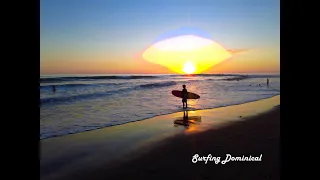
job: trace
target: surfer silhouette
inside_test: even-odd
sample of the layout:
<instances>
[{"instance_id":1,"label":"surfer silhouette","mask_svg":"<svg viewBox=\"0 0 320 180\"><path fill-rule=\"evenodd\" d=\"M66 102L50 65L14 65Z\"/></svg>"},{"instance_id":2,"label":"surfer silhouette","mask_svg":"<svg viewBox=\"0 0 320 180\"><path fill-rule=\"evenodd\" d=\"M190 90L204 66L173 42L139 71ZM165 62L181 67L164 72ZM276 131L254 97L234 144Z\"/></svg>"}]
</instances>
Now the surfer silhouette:
<instances>
[{"instance_id":1,"label":"surfer silhouette","mask_svg":"<svg viewBox=\"0 0 320 180\"><path fill-rule=\"evenodd\" d=\"M183 105L183 109L188 108L187 103L187 94L188 92L186 88L186 85L183 85L183 90L182 91L183 95L182 100Z\"/></svg>"}]
</instances>

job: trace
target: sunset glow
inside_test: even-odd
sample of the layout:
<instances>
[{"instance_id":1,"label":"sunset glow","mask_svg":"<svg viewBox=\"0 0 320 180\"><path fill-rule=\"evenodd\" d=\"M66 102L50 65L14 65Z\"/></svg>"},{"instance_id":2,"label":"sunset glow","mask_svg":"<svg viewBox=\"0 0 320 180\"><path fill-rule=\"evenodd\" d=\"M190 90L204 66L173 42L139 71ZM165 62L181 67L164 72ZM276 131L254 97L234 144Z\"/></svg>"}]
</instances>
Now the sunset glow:
<instances>
[{"instance_id":1,"label":"sunset glow","mask_svg":"<svg viewBox=\"0 0 320 180\"><path fill-rule=\"evenodd\" d=\"M200 73L221 62L231 57L231 54L224 48L219 44L211 40L192 35L185 35L183 36L175 37L161 41L153 45L146 50L143 54L143 58L150 62L164 66L177 73L181 74Z\"/></svg>"},{"instance_id":2,"label":"sunset glow","mask_svg":"<svg viewBox=\"0 0 320 180\"><path fill-rule=\"evenodd\" d=\"M40 74L182 74L186 74L185 67L188 60L195 70L191 74L240 73L280 73L280 1L270 0L260 1L254 0L206 1L208 0L191 1L182 4L176 1L158 1L154 3L146 0L128 1L124 2L115 0L101 1L90 0L78 1L65 0L61 1L44 1L40 2Z\"/></svg>"}]
</instances>

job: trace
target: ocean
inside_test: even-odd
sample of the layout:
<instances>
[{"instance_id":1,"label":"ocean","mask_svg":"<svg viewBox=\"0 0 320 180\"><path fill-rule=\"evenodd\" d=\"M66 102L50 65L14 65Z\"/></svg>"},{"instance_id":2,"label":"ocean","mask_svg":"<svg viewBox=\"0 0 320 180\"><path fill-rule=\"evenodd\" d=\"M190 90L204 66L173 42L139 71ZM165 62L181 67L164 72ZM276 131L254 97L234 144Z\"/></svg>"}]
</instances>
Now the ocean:
<instances>
[{"instance_id":1,"label":"ocean","mask_svg":"<svg viewBox=\"0 0 320 180\"><path fill-rule=\"evenodd\" d=\"M280 74L205 74L189 76L183 75L166 75L132 74L128 75L124 74L110 75L46 75L40 76L40 84L39 88L40 92L40 139L42 139L70 134L80 132L142 120L156 116L166 114L182 111L182 100L170 94L172 90L182 90L182 85L185 84L189 92L193 92L198 94L202 97L197 100L188 100L188 105L190 109L203 109L220 107L244 103L257 100L271 97L280 94ZM270 80L269 86L266 85L267 78ZM56 87L56 91L51 90L53 85Z\"/></svg>"}]
</instances>

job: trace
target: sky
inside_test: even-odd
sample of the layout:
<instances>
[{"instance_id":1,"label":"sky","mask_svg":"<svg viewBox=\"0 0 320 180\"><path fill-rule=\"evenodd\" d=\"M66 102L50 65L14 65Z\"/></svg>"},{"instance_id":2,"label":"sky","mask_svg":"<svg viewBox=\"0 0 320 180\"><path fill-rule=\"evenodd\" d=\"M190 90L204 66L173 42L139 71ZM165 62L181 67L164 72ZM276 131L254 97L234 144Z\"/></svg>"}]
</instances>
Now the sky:
<instances>
[{"instance_id":1,"label":"sky","mask_svg":"<svg viewBox=\"0 0 320 180\"><path fill-rule=\"evenodd\" d=\"M143 0L40 0L40 74L47 74L146 74L160 73L168 74L175 73L164 66L147 61L142 56L143 52L149 48L166 34L185 27L200 29L212 38L210 39L219 44L231 53L232 57L208 69L204 73L280 73L280 1L274 0Z\"/></svg>"}]
</instances>

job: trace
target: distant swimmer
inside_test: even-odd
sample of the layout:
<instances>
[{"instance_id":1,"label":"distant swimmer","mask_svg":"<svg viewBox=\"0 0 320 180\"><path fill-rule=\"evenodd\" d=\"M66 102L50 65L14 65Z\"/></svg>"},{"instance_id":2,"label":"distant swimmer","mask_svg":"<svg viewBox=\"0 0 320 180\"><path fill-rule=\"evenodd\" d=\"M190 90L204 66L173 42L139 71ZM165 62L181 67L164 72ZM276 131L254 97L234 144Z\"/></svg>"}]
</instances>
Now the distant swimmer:
<instances>
[{"instance_id":1,"label":"distant swimmer","mask_svg":"<svg viewBox=\"0 0 320 180\"><path fill-rule=\"evenodd\" d=\"M182 91L183 95L182 100L183 105L183 109L188 108L187 103L187 96L188 92L186 88L186 85L183 85L183 90Z\"/></svg>"},{"instance_id":2,"label":"distant swimmer","mask_svg":"<svg viewBox=\"0 0 320 180\"><path fill-rule=\"evenodd\" d=\"M259 86L261 86L260 83Z\"/></svg>"},{"instance_id":3,"label":"distant swimmer","mask_svg":"<svg viewBox=\"0 0 320 180\"><path fill-rule=\"evenodd\" d=\"M54 84L52 87L52 91L55 92L56 90L56 88Z\"/></svg>"}]
</instances>

